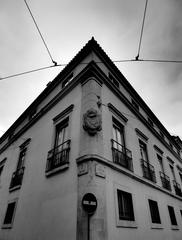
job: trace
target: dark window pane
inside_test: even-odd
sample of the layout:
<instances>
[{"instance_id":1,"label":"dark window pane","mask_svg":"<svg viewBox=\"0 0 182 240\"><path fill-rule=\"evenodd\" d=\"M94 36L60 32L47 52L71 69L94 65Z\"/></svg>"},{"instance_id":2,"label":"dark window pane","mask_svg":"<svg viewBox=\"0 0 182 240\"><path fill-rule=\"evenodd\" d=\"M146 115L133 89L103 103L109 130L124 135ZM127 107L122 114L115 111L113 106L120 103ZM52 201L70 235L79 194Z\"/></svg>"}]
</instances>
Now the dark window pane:
<instances>
[{"instance_id":1,"label":"dark window pane","mask_svg":"<svg viewBox=\"0 0 182 240\"><path fill-rule=\"evenodd\" d=\"M16 202L11 202L13 203L9 203L7 209L4 221L4 224L11 224L13 219L13 215L15 208Z\"/></svg>"},{"instance_id":2,"label":"dark window pane","mask_svg":"<svg viewBox=\"0 0 182 240\"><path fill-rule=\"evenodd\" d=\"M147 145L143 142L140 140L139 141L140 150L141 158L147 162L148 162L148 156L147 149Z\"/></svg>"},{"instance_id":3,"label":"dark window pane","mask_svg":"<svg viewBox=\"0 0 182 240\"><path fill-rule=\"evenodd\" d=\"M168 206L169 213L172 226L173 225L177 225L177 223L175 215L174 208L172 206Z\"/></svg>"},{"instance_id":4,"label":"dark window pane","mask_svg":"<svg viewBox=\"0 0 182 240\"><path fill-rule=\"evenodd\" d=\"M23 167L24 167L25 160L26 150L28 149L25 148L21 150L19 156L17 167L17 170L22 168Z\"/></svg>"},{"instance_id":5,"label":"dark window pane","mask_svg":"<svg viewBox=\"0 0 182 240\"><path fill-rule=\"evenodd\" d=\"M157 202L149 199L148 201L149 201L150 212L151 214L152 223L156 223L160 224L161 222L159 213L158 206Z\"/></svg>"},{"instance_id":6,"label":"dark window pane","mask_svg":"<svg viewBox=\"0 0 182 240\"><path fill-rule=\"evenodd\" d=\"M180 210L181 215L182 217L182 210Z\"/></svg>"},{"instance_id":7,"label":"dark window pane","mask_svg":"<svg viewBox=\"0 0 182 240\"><path fill-rule=\"evenodd\" d=\"M117 190L118 201L119 219L122 220L134 221L135 220L134 215L132 199L132 195L129 193L119 190Z\"/></svg>"},{"instance_id":8,"label":"dark window pane","mask_svg":"<svg viewBox=\"0 0 182 240\"><path fill-rule=\"evenodd\" d=\"M0 168L0 176L1 176L4 166L5 165L1 165Z\"/></svg>"}]
</instances>

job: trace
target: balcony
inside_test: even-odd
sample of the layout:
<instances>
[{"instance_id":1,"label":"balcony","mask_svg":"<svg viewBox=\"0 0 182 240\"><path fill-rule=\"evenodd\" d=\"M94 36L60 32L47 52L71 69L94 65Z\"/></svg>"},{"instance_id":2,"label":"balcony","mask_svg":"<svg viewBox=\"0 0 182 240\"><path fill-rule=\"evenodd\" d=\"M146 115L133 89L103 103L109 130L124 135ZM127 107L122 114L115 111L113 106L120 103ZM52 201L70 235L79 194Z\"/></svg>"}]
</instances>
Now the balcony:
<instances>
[{"instance_id":1,"label":"balcony","mask_svg":"<svg viewBox=\"0 0 182 240\"><path fill-rule=\"evenodd\" d=\"M173 179L173 184L175 191L176 195L180 196L181 198L182 196L182 192L179 184L174 180Z\"/></svg>"},{"instance_id":2,"label":"balcony","mask_svg":"<svg viewBox=\"0 0 182 240\"><path fill-rule=\"evenodd\" d=\"M169 177L167 175L160 171L159 174L160 172L161 183L162 181L162 187L170 191L171 191L171 186Z\"/></svg>"},{"instance_id":3,"label":"balcony","mask_svg":"<svg viewBox=\"0 0 182 240\"><path fill-rule=\"evenodd\" d=\"M68 141L66 141L48 152L47 163L46 169L46 173L54 170L59 168L59 169L66 164L70 163L69 162L69 161L70 142L72 142L69 139Z\"/></svg>"},{"instance_id":4,"label":"balcony","mask_svg":"<svg viewBox=\"0 0 182 240\"><path fill-rule=\"evenodd\" d=\"M149 162L142 159L141 160L141 165L143 173L143 177L151 181L156 183L156 179L155 172L154 168Z\"/></svg>"},{"instance_id":5,"label":"balcony","mask_svg":"<svg viewBox=\"0 0 182 240\"><path fill-rule=\"evenodd\" d=\"M112 148L113 162L117 164L122 166L122 167L126 168L131 171L133 171L132 154L132 152L114 140L112 139L111 138Z\"/></svg>"},{"instance_id":6,"label":"balcony","mask_svg":"<svg viewBox=\"0 0 182 240\"><path fill-rule=\"evenodd\" d=\"M20 167L22 168L16 170L13 174L11 180L9 190L12 191L21 187L22 183L22 181L24 173L24 167Z\"/></svg>"}]
</instances>

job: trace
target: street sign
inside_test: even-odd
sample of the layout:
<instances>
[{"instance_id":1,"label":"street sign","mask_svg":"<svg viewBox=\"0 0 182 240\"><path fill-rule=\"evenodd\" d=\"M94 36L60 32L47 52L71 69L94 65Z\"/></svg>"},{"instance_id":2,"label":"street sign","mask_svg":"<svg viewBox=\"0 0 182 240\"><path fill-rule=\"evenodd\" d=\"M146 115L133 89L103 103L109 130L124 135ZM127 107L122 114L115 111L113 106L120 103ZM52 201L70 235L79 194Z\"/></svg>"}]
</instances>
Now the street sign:
<instances>
[{"instance_id":1,"label":"street sign","mask_svg":"<svg viewBox=\"0 0 182 240\"><path fill-rule=\"evenodd\" d=\"M88 214L92 214L96 211L97 205L97 200L94 194L90 193L88 193L84 195L82 199L82 205L84 209Z\"/></svg>"}]
</instances>

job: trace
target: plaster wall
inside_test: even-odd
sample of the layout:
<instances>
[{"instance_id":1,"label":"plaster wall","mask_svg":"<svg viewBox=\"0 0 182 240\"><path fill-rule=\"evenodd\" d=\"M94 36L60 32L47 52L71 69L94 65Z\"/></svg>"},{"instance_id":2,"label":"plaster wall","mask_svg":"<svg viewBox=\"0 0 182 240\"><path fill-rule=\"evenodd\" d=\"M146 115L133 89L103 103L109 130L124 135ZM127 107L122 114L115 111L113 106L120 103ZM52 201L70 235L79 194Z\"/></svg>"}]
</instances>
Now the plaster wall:
<instances>
[{"instance_id":1,"label":"plaster wall","mask_svg":"<svg viewBox=\"0 0 182 240\"><path fill-rule=\"evenodd\" d=\"M149 130L108 88L103 84L102 90L103 136L103 149L104 147L103 155L106 160L112 162L111 140L112 136L112 116L119 120L125 129L125 139L126 147L133 152L132 153L134 173L139 178L144 179L143 176L140 159L141 159L139 144L139 139L143 140L147 144L148 155L150 163L154 166L157 180L156 185L162 189L161 179L159 175L160 165L157 159L156 152L154 148L154 144L158 146L163 152L163 161L166 174L170 177L173 196L158 190L148 185L146 179L146 184L129 177L122 173L114 170L112 168L106 167L106 197L107 211L108 235L108 239L122 239L128 240L137 239L152 239L156 236L156 239L181 239L182 235L182 224L180 212L182 209L182 201L174 197L175 193L172 184L172 174L169 168L169 163L167 159L167 156L171 158L174 162L174 170L175 168L177 182L181 184L176 165L177 164L181 166L181 163L172 154ZM114 191L116 185L120 185L123 190L126 191L131 192L133 195L135 207L135 213L137 220L137 228L125 228L116 226L116 207ZM148 198L158 201L159 210L161 215L162 225L162 229L153 229L151 226L150 214L148 206ZM174 207L179 229L175 230L171 229L171 225L167 205L170 205ZM129 120L126 123L116 114L110 111L106 104L111 103ZM136 133L135 128L137 128L148 137L148 141L144 140Z\"/></svg>"},{"instance_id":2,"label":"plaster wall","mask_svg":"<svg viewBox=\"0 0 182 240\"><path fill-rule=\"evenodd\" d=\"M18 198L16 211L12 229L0 229L0 239L5 240L12 240L16 239L20 240L57 239L76 239L77 205L77 171L75 159L79 152L78 144L80 121L80 116L81 88L79 84L75 89L63 99L47 113L22 136L3 153L3 156L7 156L7 162L2 177L2 187L0 190L1 199L0 206L0 221L2 225L8 201L14 199ZM70 114L69 122L71 146L69 161L69 168L63 171L49 177L45 177L45 171L48 151L53 147L53 145L55 134L55 127L52 119L65 109L71 104L75 104L73 110ZM18 159L19 151L19 145L27 138L31 138L31 141L28 147L26 158L24 175L22 185L20 189L9 193L9 186L12 174L15 170Z\"/></svg>"},{"instance_id":3,"label":"plaster wall","mask_svg":"<svg viewBox=\"0 0 182 240\"><path fill-rule=\"evenodd\" d=\"M116 172L107 167L106 171L107 187L106 194L107 212L108 234L108 239L112 239L117 240L121 239L130 240L134 240L147 239L151 240L155 238L161 240L181 239L182 233L182 224L180 212L180 209L182 209L182 203L178 200L168 196L164 193L155 190L142 183L134 181L134 180L120 173ZM136 228L128 228L117 226L116 219L116 211L118 211L116 204L116 196L114 192L115 187L116 188L132 193L133 202L136 221ZM150 213L148 205L148 198L157 201L158 203L159 210L162 224L161 224L160 228L153 228L151 221ZM178 230L173 230L171 226L167 205L170 205L174 207L176 217L178 225Z\"/></svg>"}]
</instances>

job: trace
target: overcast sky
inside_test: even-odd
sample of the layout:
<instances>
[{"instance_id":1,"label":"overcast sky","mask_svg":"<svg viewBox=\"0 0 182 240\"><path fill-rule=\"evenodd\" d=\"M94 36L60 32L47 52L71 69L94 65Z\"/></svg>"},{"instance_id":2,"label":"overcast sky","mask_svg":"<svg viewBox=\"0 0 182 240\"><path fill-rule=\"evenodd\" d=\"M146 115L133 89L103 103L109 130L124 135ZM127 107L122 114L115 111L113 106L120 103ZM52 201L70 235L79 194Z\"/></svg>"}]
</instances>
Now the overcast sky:
<instances>
[{"instance_id":1,"label":"overcast sky","mask_svg":"<svg viewBox=\"0 0 182 240\"><path fill-rule=\"evenodd\" d=\"M53 57L53 59L59 63L68 63L93 35L112 60L132 59L136 57L137 53L143 15L145 0L27 0L42 33ZM144 100L159 119L172 135L179 135L182 139L182 64L177 63L128 62L130 63L117 63L116 65ZM0 0L0 78L10 75L46 66L53 65L45 48L23 0ZM149 0L140 54L140 59L153 59L182 60L182 0ZM0 81L0 137L40 93L46 86L63 68L57 67L51 69L7 79Z\"/></svg>"}]
</instances>

